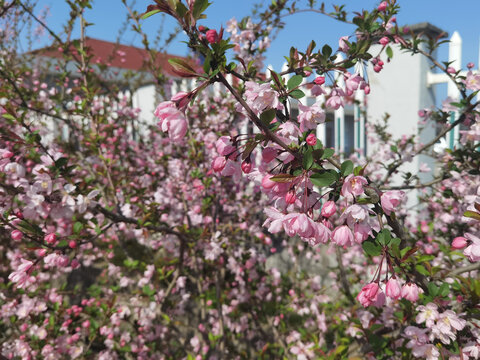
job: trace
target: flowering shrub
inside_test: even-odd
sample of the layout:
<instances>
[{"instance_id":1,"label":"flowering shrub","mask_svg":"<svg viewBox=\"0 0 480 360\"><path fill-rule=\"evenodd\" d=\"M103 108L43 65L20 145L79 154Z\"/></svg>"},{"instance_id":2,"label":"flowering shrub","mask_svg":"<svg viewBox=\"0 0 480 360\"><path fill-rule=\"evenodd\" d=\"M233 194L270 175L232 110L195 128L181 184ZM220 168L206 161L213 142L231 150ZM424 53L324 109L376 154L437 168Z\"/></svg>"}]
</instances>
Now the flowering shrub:
<instances>
[{"instance_id":1,"label":"flowering shrub","mask_svg":"<svg viewBox=\"0 0 480 360\"><path fill-rule=\"evenodd\" d=\"M478 77L471 69L465 74L435 61L430 55L438 44L396 25L398 7L394 0L381 2L375 10L349 15L340 6L329 12L311 0L306 9L296 9L294 1L273 1L260 15L257 23L251 18L229 21L226 29L208 29L204 14L209 4L207 0L156 0L141 18L163 13L173 17L189 37L189 46L205 59L201 68L180 59L169 60L177 75L198 80L196 89L171 95L153 60L149 65L163 99L155 111L159 126L144 127L142 136L134 133L138 112L107 75L93 65L83 38L70 44L54 37L64 57L56 65L57 76L48 79L15 51L16 28L2 30L0 73L0 199L2 231L0 239L0 355L5 359L135 358L140 359L296 358L349 359L476 359L480 357L479 303L480 158L479 154ZM454 81L462 95L459 102L446 101L449 108L422 110L423 121L436 123L441 129L432 141L423 145L416 136L394 138L380 122L369 127L369 140L379 149L372 158L336 153L315 137L316 126L327 121L326 111L346 106L359 91L368 96L371 86L355 64L381 72L392 55L391 45L427 58ZM341 36L336 52L327 44L317 51L314 40L306 50L291 48L286 71L263 73L263 56L283 16L307 10L353 24L355 36ZM424 184L412 175L394 184L394 175L403 174L401 165L426 152L437 158L438 170L433 181ZM0 3L3 24L26 17L50 32L48 26L20 1ZM447 132L463 124L460 143L454 150L430 151ZM290 106L303 97L307 88L320 99L312 105L298 104L299 116L293 116ZM410 191L419 191L423 207L414 213L404 206ZM86 1L72 4L72 20L91 4ZM68 129L68 137L55 134L51 126ZM221 93L208 91L213 84L223 86ZM448 123L452 109L458 113L458 120ZM71 73L67 63L76 62L78 72ZM381 44L381 53L373 53L373 44ZM144 21L132 11L133 22ZM229 63L229 48L236 57Z\"/></svg>"}]
</instances>

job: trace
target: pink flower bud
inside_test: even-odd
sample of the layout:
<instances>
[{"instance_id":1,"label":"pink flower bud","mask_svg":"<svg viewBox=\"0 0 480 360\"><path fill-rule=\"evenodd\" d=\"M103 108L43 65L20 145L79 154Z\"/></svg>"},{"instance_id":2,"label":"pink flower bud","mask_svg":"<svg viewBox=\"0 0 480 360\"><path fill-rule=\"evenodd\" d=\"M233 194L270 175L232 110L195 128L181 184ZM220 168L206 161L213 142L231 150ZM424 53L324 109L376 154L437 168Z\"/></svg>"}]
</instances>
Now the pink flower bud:
<instances>
[{"instance_id":1,"label":"pink flower bud","mask_svg":"<svg viewBox=\"0 0 480 360\"><path fill-rule=\"evenodd\" d=\"M366 94L367 96L370 92L370 86L368 85L366 85L364 89L365 96Z\"/></svg>"},{"instance_id":2,"label":"pink flower bud","mask_svg":"<svg viewBox=\"0 0 480 360\"><path fill-rule=\"evenodd\" d=\"M321 215L324 217L328 218L335 214L336 210L336 207L335 202L331 201L327 201L323 206L321 210Z\"/></svg>"},{"instance_id":3,"label":"pink flower bud","mask_svg":"<svg viewBox=\"0 0 480 360\"><path fill-rule=\"evenodd\" d=\"M11 238L16 241L20 241L23 237L23 233L21 231L17 230L13 230L11 233Z\"/></svg>"},{"instance_id":4,"label":"pink flower bud","mask_svg":"<svg viewBox=\"0 0 480 360\"><path fill-rule=\"evenodd\" d=\"M211 44L216 43L218 40L218 34L216 30L215 29L211 29L206 32L206 37L207 41Z\"/></svg>"},{"instance_id":5,"label":"pink flower bud","mask_svg":"<svg viewBox=\"0 0 480 360\"><path fill-rule=\"evenodd\" d=\"M447 68L447 72L451 74L455 74L456 72L455 68L454 68L450 66L450 67Z\"/></svg>"},{"instance_id":6,"label":"pink flower bud","mask_svg":"<svg viewBox=\"0 0 480 360\"><path fill-rule=\"evenodd\" d=\"M470 61L467 65L467 68L470 69L474 68L475 66L475 64L471 62Z\"/></svg>"},{"instance_id":7,"label":"pink flower bud","mask_svg":"<svg viewBox=\"0 0 480 360\"><path fill-rule=\"evenodd\" d=\"M71 249L75 249L77 247L77 243L73 240L71 240L68 244L68 245Z\"/></svg>"},{"instance_id":8,"label":"pink flower bud","mask_svg":"<svg viewBox=\"0 0 480 360\"><path fill-rule=\"evenodd\" d=\"M296 195L294 190L289 190L285 196L285 200L287 204L291 204L295 203L296 199Z\"/></svg>"},{"instance_id":9,"label":"pink flower bud","mask_svg":"<svg viewBox=\"0 0 480 360\"><path fill-rule=\"evenodd\" d=\"M38 249L36 252L37 256L40 257L44 257L47 252L47 250L42 248L43 249Z\"/></svg>"},{"instance_id":10,"label":"pink flower bud","mask_svg":"<svg viewBox=\"0 0 480 360\"><path fill-rule=\"evenodd\" d=\"M403 286L401 292L401 297L412 302L414 302L418 300L419 296L419 289L417 285L413 283L408 283L404 285Z\"/></svg>"},{"instance_id":11,"label":"pink flower bud","mask_svg":"<svg viewBox=\"0 0 480 360\"><path fill-rule=\"evenodd\" d=\"M374 66L374 71L378 73L382 70L382 66L381 66L377 64L377 65Z\"/></svg>"},{"instance_id":12,"label":"pink flower bud","mask_svg":"<svg viewBox=\"0 0 480 360\"><path fill-rule=\"evenodd\" d=\"M401 295L401 288L399 283L397 279L393 277L391 277L387 283L386 285L386 289L385 291L386 295L392 299L399 299Z\"/></svg>"},{"instance_id":13,"label":"pink flower bud","mask_svg":"<svg viewBox=\"0 0 480 360\"><path fill-rule=\"evenodd\" d=\"M325 77L323 76L319 76L314 79L314 83L318 85L321 85L325 83Z\"/></svg>"},{"instance_id":14,"label":"pink flower bud","mask_svg":"<svg viewBox=\"0 0 480 360\"><path fill-rule=\"evenodd\" d=\"M466 238L459 236L461 237L458 237L454 238L452 244L452 248L457 249L462 249L468 245L467 240Z\"/></svg>"},{"instance_id":15,"label":"pink flower bud","mask_svg":"<svg viewBox=\"0 0 480 360\"><path fill-rule=\"evenodd\" d=\"M306 139L306 143L311 146L312 146L316 145L317 141L316 135L312 133L308 135Z\"/></svg>"},{"instance_id":16,"label":"pink flower bud","mask_svg":"<svg viewBox=\"0 0 480 360\"><path fill-rule=\"evenodd\" d=\"M269 175L267 175L263 177L262 182L262 187L267 190L272 188L277 184L274 181L270 180L271 176Z\"/></svg>"},{"instance_id":17,"label":"pink flower bud","mask_svg":"<svg viewBox=\"0 0 480 360\"><path fill-rule=\"evenodd\" d=\"M71 265L72 269L75 269L79 267L80 266L80 262L79 264L78 260L74 259L71 261Z\"/></svg>"},{"instance_id":18,"label":"pink flower bud","mask_svg":"<svg viewBox=\"0 0 480 360\"><path fill-rule=\"evenodd\" d=\"M242 162L241 167L242 171L246 174L250 173L252 168L252 165L250 161L245 160L245 161Z\"/></svg>"},{"instance_id":19,"label":"pink flower bud","mask_svg":"<svg viewBox=\"0 0 480 360\"><path fill-rule=\"evenodd\" d=\"M3 152L2 157L3 158L9 158L13 157L14 153L10 151L6 150L8 151Z\"/></svg>"},{"instance_id":20,"label":"pink flower bud","mask_svg":"<svg viewBox=\"0 0 480 360\"><path fill-rule=\"evenodd\" d=\"M379 40L379 42L382 46L386 46L389 42L389 41L388 37L385 36L383 37Z\"/></svg>"},{"instance_id":21,"label":"pink flower bud","mask_svg":"<svg viewBox=\"0 0 480 360\"><path fill-rule=\"evenodd\" d=\"M47 234L44 238L45 242L49 244L54 244L56 242L57 238L55 233L49 233L51 234Z\"/></svg>"},{"instance_id":22,"label":"pink flower bud","mask_svg":"<svg viewBox=\"0 0 480 360\"><path fill-rule=\"evenodd\" d=\"M87 328L91 327L90 326L90 321L88 320L86 320L82 323L82 327Z\"/></svg>"},{"instance_id":23,"label":"pink flower bud","mask_svg":"<svg viewBox=\"0 0 480 360\"><path fill-rule=\"evenodd\" d=\"M387 1L382 1L384 2L381 2L377 9L378 11L383 12L386 10L388 3L387 5Z\"/></svg>"},{"instance_id":24,"label":"pink flower bud","mask_svg":"<svg viewBox=\"0 0 480 360\"><path fill-rule=\"evenodd\" d=\"M198 30L201 32L205 32L206 30L206 29L203 25L199 25L201 26L198 26Z\"/></svg>"},{"instance_id":25,"label":"pink flower bud","mask_svg":"<svg viewBox=\"0 0 480 360\"><path fill-rule=\"evenodd\" d=\"M224 168L226 164L226 160L225 157L221 156L215 158L212 163L212 169L216 172L221 172Z\"/></svg>"}]
</instances>

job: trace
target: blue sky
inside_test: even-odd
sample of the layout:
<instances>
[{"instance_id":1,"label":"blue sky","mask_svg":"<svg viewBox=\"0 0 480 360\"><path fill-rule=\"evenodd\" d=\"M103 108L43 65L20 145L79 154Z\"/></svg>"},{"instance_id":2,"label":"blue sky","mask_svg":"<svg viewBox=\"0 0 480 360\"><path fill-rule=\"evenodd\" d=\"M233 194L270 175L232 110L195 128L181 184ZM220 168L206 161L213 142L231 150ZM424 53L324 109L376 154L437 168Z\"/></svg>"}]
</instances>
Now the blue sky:
<instances>
[{"instance_id":1,"label":"blue sky","mask_svg":"<svg viewBox=\"0 0 480 360\"><path fill-rule=\"evenodd\" d=\"M448 32L450 36L455 30L459 32L463 40L463 65L470 61L478 64L479 50L480 23L477 18L480 13L480 0L398 0L401 10L397 18L400 25L427 21ZM322 15L304 13L285 18L286 27L279 35L268 51L266 64L272 64L275 69L279 69L283 62L283 56L288 54L290 46L294 45L304 50L313 38L319 47L326 43L331 45L335 50L340 36L353 34L353 27L338 23ZM88 10L85 16L87 21L94 24L87 29L87 36L115 42L121 29L125 29L126 10L120 0L95 0L92 10ZM245 0L212 0L213 4L207 11L207 18L202 23L211 28L218 28L230 18L235 16L238 20L249 13L255 3L270 3L270 0L261 1ZM47 5L50 9L50 15L47 19L47 23L55 30L60 31L69 11L63 0L38 0L37 13ZM357 11L363 8L370 9L380 2L371 0L345 0L339 3L329 0L324 2L329 10L332 4L345 4L347 9L351 11ZM143 28L153 39L156 35L161 21L161 16L154 16L143 21ZM122 34L121 43L141 46L141 38L127 28ZM182 34L168 49L170 53L184 55L188 52L186 46L179 41L185 40ZM154 3L148 0L137 0L133 7L136 11L143 12L148 4ZM445 45L439 53L439 60L447 60L448 51ZM164 25L164 31L171 31L174 25L173 21L167 20ZM78 30L74 36L78 36Z\"/></svg>"}]
</instances>

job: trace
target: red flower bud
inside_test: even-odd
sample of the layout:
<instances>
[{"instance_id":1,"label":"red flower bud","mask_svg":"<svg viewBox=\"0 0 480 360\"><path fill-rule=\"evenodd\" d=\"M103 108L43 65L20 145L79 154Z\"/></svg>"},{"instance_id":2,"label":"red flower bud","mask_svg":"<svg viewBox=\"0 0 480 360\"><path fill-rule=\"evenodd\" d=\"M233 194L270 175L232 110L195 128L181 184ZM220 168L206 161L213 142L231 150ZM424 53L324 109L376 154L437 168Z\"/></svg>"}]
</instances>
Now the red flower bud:
<instances>
[{"instance_id":1,"label":"red flower bud","mask_svg":"<svg viewBox=\"0 0 480 360\"><path fill-rule=\"evenodd\" d=\"M383 1L382 4L381 2L377 9L378 11L383 12L386 10L388 3L387 5L387 1Z\"/></svg>"},{"instance_id":2,"label":"red flower bud","mask_svg":"<svg viewBox=\"0 0 480 360\"><path fill-rule=\"evenodd\" d=\"M216 43L218 40L218 34L216 30L215 29L211 29L206 32L206 37L207 41L211 44Z\"/></svg>"},{"instance_id":3,"label":"red flower bud","mask_svg":"<svg viewBox=\"0 0 480 360\"><path fill-rule=\"evenodd\" d=\"M314 79L314 83L318 85L321 85L325 83L325 77L321 76L319 76Z\"/></svg>"},{"instance_id":4,"label":"red flower bud","mask_svg":"<svg viewBox=\"0 0 480 360\"><path fill-rule=\"evenodd\" d=\"M250 161L245 160L245 161L242 162L241 167L242 171L246 174L250 173L252 168L252 165Z\"/></svg>"},{"instance_id":5,"label":"red flower bud","mask_svg":"<svg viewBox=\"0 0 480 360\"><path fill-rule=\"evenodd\" d=\"M315 134L312 133L308 135L306 139L306 143L311 146L315 146L317 142L317 138L316 138Z\"/></svg>"},{"instance_id":6,"label":"red flower bud","mask_svg":"<svg viewBox=\"0 0 480 360\"><path fill-rule=\"evenodd\" d=\"M291 204L295 203L296 199L296 195L294 190L289 190L285 196L285 200L287 204Z\"/></svg>"},{"instance_id":7,"label":"red flower bud","mask_svg":"<svg viewBox=\"0 0 480 360\"><path fill-rule=\"evenodd\" d=\"M467 246L467 239L463 237L460 236L453 239L452 244L452 248L457 249L462 249Z\"/></svg>"}]
</instances>

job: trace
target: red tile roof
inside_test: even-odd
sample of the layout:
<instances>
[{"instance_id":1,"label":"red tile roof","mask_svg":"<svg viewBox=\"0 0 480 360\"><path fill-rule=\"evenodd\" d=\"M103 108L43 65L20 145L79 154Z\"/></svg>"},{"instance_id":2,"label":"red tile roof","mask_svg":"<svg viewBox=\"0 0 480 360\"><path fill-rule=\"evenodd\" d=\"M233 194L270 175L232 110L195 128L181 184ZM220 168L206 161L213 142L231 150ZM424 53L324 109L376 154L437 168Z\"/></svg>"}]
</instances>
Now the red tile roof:
<instances>
[{"instance_id":1,"label":"red tile roof","mask_svg":"<svg viewBox=\"0 0 480 360\"><path fill-rule=\"evenodd\" d=\"M110 42L91 38L86 38L85 42L85 46L89 54L93 54L91 65L96 63L127 70L147 71L147 64L150 58L150 54L144 49ZM180 58L185 60L191 64L195 68L201 68L196 64L194 60L179 56L176 56L164 53L157 53L156 58L155 65L163 70L163 74L173 77L178 77L173 73L171 65L167 61L171 58ZM32 53L53 58L63 58L63 53L56 48L52 47L48 47L33 51ZM78 55L76 50L72 44L70 47L72 54Z\"/></svg>"}]
</instances>

